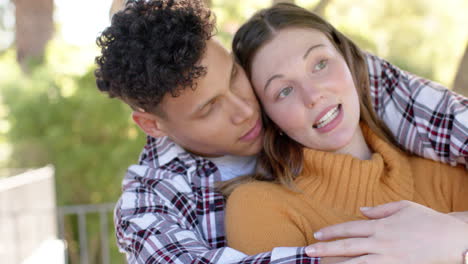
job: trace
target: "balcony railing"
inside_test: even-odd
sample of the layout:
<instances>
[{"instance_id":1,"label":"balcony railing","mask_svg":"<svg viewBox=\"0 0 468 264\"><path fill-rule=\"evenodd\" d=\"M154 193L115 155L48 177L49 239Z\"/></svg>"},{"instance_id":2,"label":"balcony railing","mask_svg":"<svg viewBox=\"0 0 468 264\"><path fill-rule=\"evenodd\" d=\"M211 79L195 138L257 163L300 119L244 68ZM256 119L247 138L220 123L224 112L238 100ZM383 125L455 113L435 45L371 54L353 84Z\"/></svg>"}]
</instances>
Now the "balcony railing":
<instances>
[{"instance_id":1,"label":"balcony railing","mask_svg":"<svg viewBox=\"0 0 468 264\"><path fill-rule=\"evenodd\" d=\"M104 204L81 205L63 206L58 208L58 216L59 238L65 241L67 240L65 234L65 220L68 216L77 218L78 228L78 235L80 264L89 264L89 249L87 233L87 223L86 216L92 214L99 214L99 238L101 250L100 249L101 261L98 263L106 264L110 264L109 235L109 220L115 204L113 203L106 203ZM68 260L68 250L64 259Z\"/></svg>"},{"instance_id":2,"label":"balcony railing","mask_svg":"<svg viewBox=\"0 0 468 264\"><path fill-rule=\"evenodd\" d=\"M0 263L19 264L44 263L55 264L86 264L93 263L106 264L125 263L124 256L117 252L112 224L113 203L56 207L54 170L51 165L46 167L34 170L29 170L18 175L0 179Z\"/></svg>"}]
</instances>

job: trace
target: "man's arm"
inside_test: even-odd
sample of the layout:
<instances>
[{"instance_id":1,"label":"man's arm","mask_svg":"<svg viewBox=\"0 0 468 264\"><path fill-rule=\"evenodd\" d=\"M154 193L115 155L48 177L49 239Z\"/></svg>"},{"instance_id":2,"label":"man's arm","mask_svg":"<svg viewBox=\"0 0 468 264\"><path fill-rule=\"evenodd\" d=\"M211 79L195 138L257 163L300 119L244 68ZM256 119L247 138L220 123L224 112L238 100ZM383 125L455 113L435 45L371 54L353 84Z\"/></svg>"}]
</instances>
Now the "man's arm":
<instances>
[{"instance_id":1,"label":"man's arm","mask_svg":"<svg viewBox=\"0 0 468 264\"><path fill-rule=\"evenodd\" d=\"M115 210L115 221L117 238L119 246L127 255L128 263L202 263L206 264L225 263L319 263L319 259L306 257L304 248L276 248L271 252L250 256L228 247L221 247L217 248L210 246L202 231L202 225L216 225L215 219L210 223L199 223L195 212L200 209L186 199L191 195L190 186L181 175L177 176L169 173L144 166L131 166L124 184L124 192ZM215 232L217 228L204 227ZM166 174L158 177L158 173ZM144 177L151 173L152 177ZM223 245L225 241L217 241ZM224 233L220 236L224 239Z\"/></svg>"},{"instance_id":2,"label":"man's arm","mask_svg":"<svg viewBox=\"0 0 468 264\"><path fill-rule=\"evenodd\" d=\"M400 69L386 61L370 54L366 54L370 81L370 91L373 105L378 115L387 125L403 148L417 155L453 165L462 164L468 165L468 99L449 90L441 85L411 74Z\"/></svg>"}]
</instances>

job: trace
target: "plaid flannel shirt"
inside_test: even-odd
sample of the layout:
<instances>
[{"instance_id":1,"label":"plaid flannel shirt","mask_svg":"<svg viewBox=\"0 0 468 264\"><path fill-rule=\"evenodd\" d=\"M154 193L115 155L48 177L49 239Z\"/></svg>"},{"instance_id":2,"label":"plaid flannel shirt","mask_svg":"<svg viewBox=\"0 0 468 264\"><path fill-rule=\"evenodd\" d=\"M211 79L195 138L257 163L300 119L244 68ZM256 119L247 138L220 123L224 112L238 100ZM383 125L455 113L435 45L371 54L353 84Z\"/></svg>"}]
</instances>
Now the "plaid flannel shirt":
<instances>
[{"instance_id":1,"label":"plaid flannel shirt","mask_svg":"<svg viewBox=\"0 0 468 264\"><path fill-rule=\"evenodd\" d=\"M370 90L372 103L377 114L387 125L403 148L419 156L453 165L464 164L468 167L468 99L451 91L439 84L403 71L386 61L374 55L366 54L370 80Z\"/></svg>"},{"instance_id":2,"label":"plaid flannel shirt","mask_svg":"<svg viewBox=\"0 0 468 264\"><path fill-rule=\"evenodd\" d=\"M127 254L128 263L202 263L206 264L219 263L319 263L320 259L307 257L303 247L295 248L275 248L270 252L249 256L227 246L224 231L224 211L225 201L222 196L213 189L214 183L221 180L221 176L216 166L210 161L188 153L179 146L167 138L156 139L149 137L147 143L141 155L139 165L130 166L123 182L123 193L116 207L115 220L116 232L119 248ZM410 74L399 69L378 57L368 54L367 59L370 74L371 96L376 112L385 121L400 143L405 148L419 155L452 164L468 164L468 101L437 84Z\"/></svg>"}]
</instances>

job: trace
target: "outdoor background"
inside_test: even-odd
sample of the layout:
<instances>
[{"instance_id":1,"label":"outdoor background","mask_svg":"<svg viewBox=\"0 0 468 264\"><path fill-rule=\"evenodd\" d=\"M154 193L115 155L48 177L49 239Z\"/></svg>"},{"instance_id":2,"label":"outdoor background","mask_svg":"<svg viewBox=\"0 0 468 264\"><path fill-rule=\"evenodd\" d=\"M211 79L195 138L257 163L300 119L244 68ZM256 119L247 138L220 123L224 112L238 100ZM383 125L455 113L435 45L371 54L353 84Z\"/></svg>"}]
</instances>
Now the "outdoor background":
<instances>
[{"instance_id":1,"label":"outdoor background","mask_svg":"<svg viewBox=\"0 0 468 264\"><path fill-rule=\"evenodd\" d=\"M94 59L99 53L95 43L96 36L108 25L112 0L0 0L0 178L9 176L19 169L41 167L51 163L55 168L57 206L85 204L113 203L118 199L121 189L120 184L128 165L136 162L140 151L145 142L145 137L131 121L129 109L119 101L109 99L97 90L93 73L95 68ZM320 13L334 25L365 49L388 60L406 70L436 81L468 96L468 0L295 0L297 4ZM218 36L229 50L232 36L238 27L257 10L272 4L273 0L212 0L208 1L217 17ZM100 263L100 239L96 234L99 227L97 221L89 216L87 227L90 263ZM77 243L76 220L71 219L65 226L65 235L68 240L68 259L70 263L79 263L79 247ZM116 250L114 234L110 232L112 263L122 263L124 258ZM115 1L114 8L118 7L120 1Z\"/></svg>"}]
</instances>

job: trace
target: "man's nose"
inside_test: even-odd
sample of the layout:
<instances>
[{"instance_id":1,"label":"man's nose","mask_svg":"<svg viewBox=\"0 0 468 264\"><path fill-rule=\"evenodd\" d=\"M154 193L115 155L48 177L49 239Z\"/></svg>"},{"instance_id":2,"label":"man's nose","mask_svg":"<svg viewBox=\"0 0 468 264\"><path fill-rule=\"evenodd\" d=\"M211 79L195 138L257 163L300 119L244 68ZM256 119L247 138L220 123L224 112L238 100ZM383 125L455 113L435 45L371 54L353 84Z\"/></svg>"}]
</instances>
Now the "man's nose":
<instances>
[{"instance_id":1,"label":"man's nose","mask_svg":"<svg viewBox=\"0 0 468 264\"><path fill-rule=\"evenodd\" d=\"M255 113L255 109L253 105L247 100L234 94L233 93L229 100L231 104L232 108L231 109L232 112L231 119L234 124L240 124L251 118L254 114Z\"/></svg>"}]
</instances>

